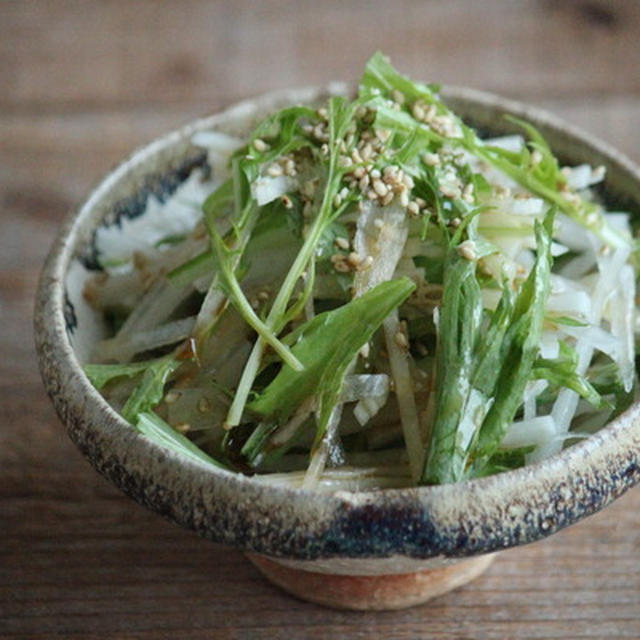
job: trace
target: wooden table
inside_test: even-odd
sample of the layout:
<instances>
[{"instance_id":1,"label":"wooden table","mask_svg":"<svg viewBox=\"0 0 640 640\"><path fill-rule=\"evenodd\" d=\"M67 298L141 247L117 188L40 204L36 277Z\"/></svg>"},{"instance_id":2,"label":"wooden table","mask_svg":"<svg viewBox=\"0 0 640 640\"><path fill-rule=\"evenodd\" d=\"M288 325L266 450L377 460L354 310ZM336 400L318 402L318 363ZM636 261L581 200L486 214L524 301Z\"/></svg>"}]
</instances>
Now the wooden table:
<instances>
[{"instance_id":1,"label":"wooden table","mask_svg":"<svg viewBox=\"0 0 640 640\"><path fill-rule=\"evenodd\" d=\"M60 220L80 201L103 172L133 148L160 133L242 97L275 87L355 79L368 55L381 47L403 71L426 79L487 89L541 105L599 135L640 161L640 4L634 2L576 1L451 2L383 1L167 2L63 2L51 1L0 2L0 383L2 387L0 445L0 636L10 638L477 638L640 638L640 490L632 491L607 510L541 543L503 553L483 578L425 606L402 612L348 613L327 610L291 599L263 581L239 552L212 545L136 506L94 473L67 438L42 390L33 353L30 316L39 268Z\"/></svg>"}]
</instances>

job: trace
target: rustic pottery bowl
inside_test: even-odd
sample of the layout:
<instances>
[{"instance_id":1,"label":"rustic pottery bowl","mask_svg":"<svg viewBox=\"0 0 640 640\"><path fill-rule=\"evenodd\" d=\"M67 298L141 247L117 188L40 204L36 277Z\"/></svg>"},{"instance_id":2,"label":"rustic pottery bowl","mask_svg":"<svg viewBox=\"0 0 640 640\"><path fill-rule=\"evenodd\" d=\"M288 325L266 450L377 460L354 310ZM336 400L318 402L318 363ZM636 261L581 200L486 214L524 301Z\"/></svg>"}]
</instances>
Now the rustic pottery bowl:
<instances>
[{"instance_id":1,"label":"rustic pottery bowl","mask_svg":"<svg viewBox=\"0 0 640 640\"><path fill-rule=\"evenodd\" d=\"M149 193L161 197L173 191L206 156L189 142L194 132L211 129L240 132L265 113L289 103L315 101L340 87L274 93L235 106L223 113L194 122L147 145L111 172L60 230L43 270L37 296L35 332L41 372L48 392L73 441L99 471L133 499L209 539L245 550L254 564L272 581L301 598L336 607L359 609L400 608L420 603L467 582L487 568L495 551L539 540L603 508L640 480L640 405L635 405L595 435L541 463L491 477L451 485L356 493L321 494L260 484L244 476L204 466L166 450L135 432L101 397L81 370L93 343L103 334L103 323L82 299L83 281L93 267L91 252L93 232L99 225L112 224L121 216L139 216ZM563 161L607 166L607 178L603 197L637 215L640 210L640 171L628 159L599 141L541 111L483 93L462 89L447 89L443 95L467 120L487 133L500 134L512 130L502 116L507 112L530 120L542 131Z\"/></svg>"}]
</instances>

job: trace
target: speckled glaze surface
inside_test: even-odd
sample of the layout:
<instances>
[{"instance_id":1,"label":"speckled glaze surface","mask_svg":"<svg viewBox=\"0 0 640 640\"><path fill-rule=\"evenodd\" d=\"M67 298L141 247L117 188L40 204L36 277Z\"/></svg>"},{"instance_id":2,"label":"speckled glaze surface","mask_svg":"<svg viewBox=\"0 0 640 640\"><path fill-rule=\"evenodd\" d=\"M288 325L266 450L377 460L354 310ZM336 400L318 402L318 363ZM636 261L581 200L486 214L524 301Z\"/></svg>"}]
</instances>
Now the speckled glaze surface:
<instances>
[{"instance_id":1,"label":"speckled glaze surface","mask_svg":"<svg viewBox=\"0 0 640 640\"><path fill-rule=\"evenodd\" d=\"M212 540L288 561L313 561L306 565L311 571L332 572L332 564L350 574L403 573L421 568L417 560L452 559L478 555L538 540L604 507L640 480L640 406L634 406L597 434L542 463L492 477L451 485L359 493L311 494L305 491L265 486L243 476L200 465L162 449L136 433L106 403L83 374L79 362L85 357L73 349L69 331L95 333L91 318L77 318L65 289L70 265L79 256L88 261L87 252L95 227L127 207L136 207L145 196L181 179L189 168L203 162L202 156L189 142L195 131L216 128L230 132L239 131L268 111L288 103L312 101L339 87L272 94L241 104L221 114L197 121L140 149L103 180L76 214L69 218L60 231L43 270L37 297L35 333L43 381L60 417L74 442L96 469L136 501ZM630 161L606 145L539 110L474 91L453 88L445 91L446 98L463 116L482 129L497 134L511 130L501 116L505 111L528 119L538 126L564 161L607 165L606 197L640 216L640 172Z\"/></svg>"}]
</instances>

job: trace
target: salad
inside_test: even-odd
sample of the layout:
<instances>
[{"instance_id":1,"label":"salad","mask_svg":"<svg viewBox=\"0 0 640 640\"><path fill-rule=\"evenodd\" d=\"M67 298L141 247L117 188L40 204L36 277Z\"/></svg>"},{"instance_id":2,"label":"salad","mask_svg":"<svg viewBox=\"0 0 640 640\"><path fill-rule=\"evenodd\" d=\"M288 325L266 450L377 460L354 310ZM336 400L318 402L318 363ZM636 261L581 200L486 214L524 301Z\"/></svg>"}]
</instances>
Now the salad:
<instances>
[{"instance_id":1,"label":"salad","mask_svg":"<svg viewBox=\"0 0 640 640\"><path fill-rule=\"evenodd\" d=\"M84 295L111 327L112 335L98 343L85 373L134 429L182 456L255 477L254 481L320 490L367 489L450 483L513 469L545 458L600 428L632 402L635 390L636 248L627 213L606 211L593 188L605 178L603 167L562 167L540 133L527 122L509 118L522 134L484 140L440 99L437 86L418 83L400 75L380 52L369 59L354 99L334 95L321 105L293 105L272 113L242 138L215 131L196 133L192 143L206 148L209 160L163 201L150 196L144 216L99 229L94 241L103 270L88 281Z\"/></svg>"}]
</instances>

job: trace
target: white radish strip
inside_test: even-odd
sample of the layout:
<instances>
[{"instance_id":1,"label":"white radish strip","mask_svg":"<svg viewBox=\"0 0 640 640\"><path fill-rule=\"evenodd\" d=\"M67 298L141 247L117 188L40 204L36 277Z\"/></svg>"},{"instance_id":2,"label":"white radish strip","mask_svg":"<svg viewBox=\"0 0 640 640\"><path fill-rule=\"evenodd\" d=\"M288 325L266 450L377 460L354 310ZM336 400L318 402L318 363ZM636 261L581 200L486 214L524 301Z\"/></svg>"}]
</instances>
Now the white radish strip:
<instances>
[{"instance_id":1,"label":"white radish strip","mask_svg":"<svg viewBox=\"0 0 640 640\"><path fill-rule=\"evenodd\" d=\"M126 320L116 335L115 340L126 338L133 333L141 332L155 327L164 322L171 314L191 293L191 287L177 288L165 279L159 279L152 286Z\"/></svg>"},{"instance_id":2,"label":"white radish strip","mask_svg":"<svg viewBox=\"0 0 640 640\"><path fill-rule=\"evenodd\" d=\"M98 343L94 357L99 360L110 361L110 360L127 361L137 354L146 351L173 344L188 337L195 323L195 316L169 322L149 330L135 333L122 338L109 339Z\"/></svg>"},{"instance_id":3,"label":"white radish strip","mask_svg":"<svg viewBox=\"0 0 640 640\"><path fill-rule=\"evenodd\" d=\"M565 278L569 279L578 280L594 269L596 265L596 256L594 251L590 249L577 256L568 262L559 269L559 274Z\"/></svg>"},{"instance_id":4,"label":"white radish strip","mask_svg":"<svg viewBox=\"0 0 640 640\"><path fill-rule=\"evenodd\" d=\"M385 374L360 374L346 376L344 382L341 394L340 401L344 403L350 402L354 402L363 398L385 396L389 391L389 376Z\"/></svg>"},{"instance_id":5,"label":"white radish strip","mask_svg":"<svg viewBox=\"0 0 640 640\"><path fill-rule=\"evenodd\" d=\"M524 399L523 397L524 405L523 404L524 412L524 422L535 418L537 410L537 397L545 390L548 385L547 380L535 380L527 383L524 393Z\"/></svg>"},{"instance_id":6,"label":"white radish strip","mask_svg":"<svg viewBox=\"0 0 640 640\"><path fill-rule=\"evenodd\" d=\"M322 441L312 455L309 465L304 475L304 479L302 483L302 488L310 490L316 489L320 478L325 468L326 462L332 446L334 445L337 429L341 419L343 404L336 404L333 408Z\"/></svg>"},{"instance_id":7,"label":"white radish strip","mask_svg":"<svg viewBox=\"0 0 640 640\"><path fill-rule=\"evenodd\" d=\"M410 372L408 353L405 348L398 344L397 336L401 331L397 310L394 310L385 320L383 324L385 338L398 407L409 459L409 464L412 476L417 483L421 473L423 461L423 445L420 436L420 428L419 419Z\"/></svg>"},{"instance_id":8,"label":"white radish strip","mask_svg":"<svg viewBox=\"0 0 640 640\"><path fill-rule=\"evenodd\" d=\"M275 433L271 439L271 445L276 448L285 444L288 440L294 436L298 429L309 417L312 411L313 398L309 397L303 402L293 416L290 418L288 422Z\"/></svg>"},{"instance_id":9,"label":"white radish strip","mask_svg":"<svg viewBox=\"0 0 640 640\"><path fill-rule=\"evenodd\" d=\"M507 433L501 443L501 447L506 448L519 448L534 445L538 446L548 442L556 435L556 426L552 416L540 416L515 422L511 425Z\"/></svg>"},{"instance_id":10,"label":"white radish strip","mask_svg":"<svg viewBox=\"0 0 640 640\"><path fill-rule=\"evenodd\" d=\"M585 320L590 317L592 305L590 296L586 292L574 290L550 295L547 302L546 310L552 312L560 313L573 317L577 315Z\"/></svg>"},{"instance_id":11,"label":"white radish strip","mask_svg":"<svg viewBox=\"0 0 640 640\"><path fill-rule=\"evenodd\" d=\"M253 182L251 187L253 196L260 207L279 198L297 188L297 181L290 177L282 175L277 177L264 176L257 179Z\"/></svg>"},{"instance_id":12,"label":"white radish strip","mask_svg":"<svg viewBox=\"0 0 640 640\"><path fill-rule=\"evenodd\" d=\"M523 136L516 134L508 135L490 138L484 140L484 144L487 146L494 146L508 151L517 152L521 151L524 145L524 140Z\"/></svg>"},{"instance_id":13,"label":"white radish strip","mask_svg":"<svg viewBox=\"0 0 640 640\"><path fill-rule=\"evenodd\" d=\"M618 288L611 301L611 330L613 335L619 339L619 356L616 360L620 368L620 372L625 391L629 392L633 386L635 374L634 359L635 294L635 280L633 270L630 265L626 265L620 271Z\"/></svg>"}]
</instances>

